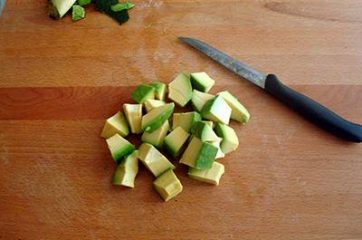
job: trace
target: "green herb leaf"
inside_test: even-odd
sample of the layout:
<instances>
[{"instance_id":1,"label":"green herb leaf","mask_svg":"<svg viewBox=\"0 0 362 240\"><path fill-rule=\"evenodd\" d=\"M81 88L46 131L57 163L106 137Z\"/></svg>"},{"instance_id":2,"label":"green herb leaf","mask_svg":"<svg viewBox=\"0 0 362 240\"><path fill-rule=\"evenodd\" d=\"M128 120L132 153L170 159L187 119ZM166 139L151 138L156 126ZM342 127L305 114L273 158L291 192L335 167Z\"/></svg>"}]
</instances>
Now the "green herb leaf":
<instances>
[{"instance_id":1,"label":"green herb leaf","mask_svg":"<svg viewBox=\"0 0 362 240\"><path fill-rule=\"evenodd\" d=\"M81 6L84 6L89 4L93 1L91 0L78 0L78 4Z\"/></svg>"},{"instance_id":2,"label":"green herb leaf","mask_svg":"<svg viewBox=\"0 0 362 240\"><path fill-rule=\"evenodd\" d=\"M77 5L73 5L72 8L72 19L73 21L77 21L83 19L85 16L85 9L81 6Z\"/></svg>"},{"instance_id":3,"label":"green herb leaf","mask_svg":"<svg viewBox=\"0 0 362 240\"><path fill-rule=\"evenodd\" d=\"M111 7L114 5L118 4L118 0L96 0L96 6L98 10L105 13L109 16L113 18L115 20L120 24L124 23L125 22L129 19L129 16L127 10L124 10L117 12L112 11Z\"/></svg>"},{"instance_id":4,"label":"green herb leaf","mask_svg":"<svg viewBox=\"0 0 362 240\"><path fill-rule=\"evenodd\" d=\"M127 2L129 1L122 3L118 3L114 5L111 6L112 11L116 12L124 10L128 10L134 7L136 5L131 2Z\"/></svg>"}]
</instances>

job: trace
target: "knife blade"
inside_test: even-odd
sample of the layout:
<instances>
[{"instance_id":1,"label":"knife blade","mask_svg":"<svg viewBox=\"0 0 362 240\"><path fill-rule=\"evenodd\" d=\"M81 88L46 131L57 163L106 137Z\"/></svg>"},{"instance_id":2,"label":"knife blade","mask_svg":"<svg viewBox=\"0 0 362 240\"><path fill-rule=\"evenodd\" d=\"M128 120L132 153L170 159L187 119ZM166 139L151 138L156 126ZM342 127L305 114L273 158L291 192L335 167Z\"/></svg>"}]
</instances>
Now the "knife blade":
<instances>
[{"instance_id":1,"label":"knife blade","mask_svg":"<svg viewBox=\"0 0 362 240\"><path fill-rule=\"evenodd\" d=\"M178 39L182 42L187 44L200 51L239 76L260 87L286 105L300 114L304 117L323 129L339 137L348 141L361 143L362 139L362 126L358 124L348 121L312 99L283 84L274 74L264 74L245 64L240 61L233 58L219 50L199 40L187 37L179 37Z\"/></svg>"}]
</instances>

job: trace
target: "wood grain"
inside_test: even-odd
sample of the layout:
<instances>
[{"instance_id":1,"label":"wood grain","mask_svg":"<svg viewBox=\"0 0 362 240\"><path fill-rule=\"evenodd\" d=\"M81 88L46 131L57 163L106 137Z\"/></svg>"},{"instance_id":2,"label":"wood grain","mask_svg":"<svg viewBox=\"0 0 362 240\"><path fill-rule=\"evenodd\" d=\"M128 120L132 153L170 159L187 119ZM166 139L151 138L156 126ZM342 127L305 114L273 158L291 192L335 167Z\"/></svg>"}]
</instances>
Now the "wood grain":
<instances>
[{"instance_id":1,"label":"wood grain","mask_svg":"<svg viewBox=\"0 0 362 240\"><path fill-rule=\"evenodd\" d=\"M176 38L181 35L200 38L263 71L276 73L288 85L316 99L341 115L355 122L362 123L362 87L361 76L362 54L362 2L356 0L252 1L220 0L204 1L184 0L173 1L169 0L135 1L137 7L130 11L131 20L120 27L110 19L90 8L86 19L73 24L69 17L56 22L47 17L46 0L8 0L0 21L0 239L279 239L362 239L362 149L360 145L347 143L324 132L297 115L260 90L214 63L206 57L179 43ZM130 93L137 84L157 79L168 83L178 71L206 71L218 81L213 93L225 88L238 96L252 114L251 122L244 126L232 123L240 139L240 149L221 160L227 169L220 186L215 187L187 178L185 166L177 165L177 173L184 186L184 192L172 201L164 204L152 187L153 176L142 166L133 190L114 187L110 185L110 177L115 167L103 139L98 138L105 118L118 111L122 103L131 101ZM136 137L132 136L131 141L137 143Z\"/></svg>"}]
</instances>

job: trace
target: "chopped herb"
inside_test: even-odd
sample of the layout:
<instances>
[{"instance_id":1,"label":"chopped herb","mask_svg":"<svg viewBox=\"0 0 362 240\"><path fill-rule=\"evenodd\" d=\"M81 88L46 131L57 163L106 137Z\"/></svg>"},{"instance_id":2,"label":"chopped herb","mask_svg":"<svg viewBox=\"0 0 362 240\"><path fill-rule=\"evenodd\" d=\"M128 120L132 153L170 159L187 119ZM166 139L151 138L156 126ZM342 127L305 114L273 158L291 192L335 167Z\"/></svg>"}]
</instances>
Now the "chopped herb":
<instances>
[{"instance_id":1,"label":"chopped herb","mask_svg":"<svg viewBox=\"0 0 362 240\"><path fill-rule=\"evenodd\" d=\"M78 0L78 4L81 6L84 6L89 4L93 1L91 0Z\"/></svg>"},{"instance_id":2,"label":"chopped herb","mask_svg":"<svg viewBox=\"0 0 362 240\"><path fill-rule=\"evenodd\" d=\"M124 10L117 12L112 11L111 7L114 5L118 4L118 0L96 0L96 6L98 10L105 13L109 16L113 18L115 20L120 24L124 23L125 22L129 19L129 16L127 10Z\"/></svg>"},{"instance_id":3,"label":"chopped herb","mask_svg":"<svg viewBox=\"0 0 362 240\"><path fill-rule=\"evenodd\" d=\"M72 10L72 19L73 21L77 21L83 19L85 16L85 9L81 6L77 5L73 5Z\"/></svg>"},{"instance_id":4,"label":"chopped herb","mask_svg":"<svg viewBox=\"0 0 362 240\"><path fill-rule=\"evenodd\" d=\"M134 7L136 5L131 2L127 2L129 1L122 3L118 3L114 5L111 6L112 11L117 12L124 10L128 10Z\"/></svg>"}]
</instances>

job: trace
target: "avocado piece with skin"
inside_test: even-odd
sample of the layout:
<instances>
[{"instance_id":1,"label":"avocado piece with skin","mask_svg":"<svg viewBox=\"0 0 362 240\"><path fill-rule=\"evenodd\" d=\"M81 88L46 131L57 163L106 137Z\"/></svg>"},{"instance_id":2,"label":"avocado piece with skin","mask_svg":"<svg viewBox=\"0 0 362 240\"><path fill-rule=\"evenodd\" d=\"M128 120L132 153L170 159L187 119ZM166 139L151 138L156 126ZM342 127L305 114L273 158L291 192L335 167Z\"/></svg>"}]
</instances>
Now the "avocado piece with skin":
<instances>
[{"instance_id":1,"label":"avocado piece with skin","mask_svg":"<svg viewBox=\"0 0 362 240\"><path fill-rule=\"evenodd\" d=\"M235 150L236 150L239 144L239 141L237 136L234 130L230 127L224 124L217 123L215 127L215 131L218 136L222 138L222 140L220 144L220 147L223 153L226 154Z\"/></svg>"},{"instance_id":2,"label":"avocado piece with skin","mask_svg":"<svg viewBox=\"0 0 362 240\"><path fill-rule=\"evenodd\" d=\"M191 100L192 96L192 88L190 79L190 75L185 73L180 73L173 81L169 83L169 92L168 97L177 104L182 107L183 107Z\"/></svg>"},{"instance_id":3,"label":"avocado piece with skin","mask_svg":"<svg viewBox=\"0 0 362 240\"><path fill-rule=\"evenodd\" d=\"M147 99L144 103L145 108L147 112L149 112L153 109L164 105L166 104L164 101L160 100L151 99Z\"/></svg>"},{"instance_id":4,"label":"avocado piece with skin","mask_svg":"<svg viewBox=\"0 0 362 240\"><path fill-rule=\"evenodd\" d=\"M151 133L161 126L172 114L175 106L174 103L169 103L162 106L153 109L148 113L142 117L142 127L143 131Z\"/></svg>"},{"instance_id":5,"label":"avocado piece with skin","mask_svg":"<svg viewBox=\"0 0 362 240\"><path fill-rule=\"evenodd\" d=\"M208 169L212 167L212 163L214 162L218 149L214 146L211 144L206 142L202 142L201 140L196 137L192 137L192 139L183 154L180 160L180 163L187 165L187 166L199 169Z\"/></svg>"},{"instance_id":6,"label":"avocado piece with skin","mask_svg":"<svg viewBox=\"0 0 362 240\"><path fill-rule=\"evenodd\" d=\"M179 156L190 135L190 134L186 132L183 128L179 126L179 127L176 128L170 133L165 137L163 146L166 151L173 157L175 158Z\"/></svg>"},{"instance_id":7,"label":"avocado piece with skin","mask_svg":"<svg viewBox=\"0 0 362 240\"><path fill-rule=\"evenodd\" d=\"M175 174L172 169L170 169L166 171L156 179L153 183L154 186L157 191L164 200L164 201L168 201L173 198L177 195L182 192L183 188L183 187L180 181Z\"/></svg>"},{"instance_id":8,"label":"avocado piece with skin","mask_svg":"<svg viewBox=\"0 0 362 240\"><path fill-rule=\"evenodd\" d=\"M220 163L216 162L215 161L210 169L205 169L201 170L193 168L189 168L188 175L190 178L204 182L211 184L218 185L219 185L220 179L223 174L224 174L225 170L224 165Z\"/></svg>"},{"instance_id":9,"label":"avocado piece with skin","mask_svg":"<svg viewBox=\"0 0 362 240\"><path fill-rule=\"evenodd\" d=\"M135 150L135 146L118 134L115 134L115 135L111 137L106 139L106 142L111 153L113 159L116 163L120 163L120 162L124 156L126 156L133 152Z\"/></svg>"},{"instance_id":10,"label":"avocado piece with skin","mask_svg":"<svg viewBox=\"0 0 362 240\"><path fill-rule=\"evenodd\" d=\"M117 133L121 135L123 137L127 136L129 134L129 130L126 118L122 112L117 112L116 114L111 117L107 119L101 133L101 137L106 138L108 138L112 136Z\"/></svg>"},{"instance_id":11,"label":"avocado piece with skin","mask_svg":"<svg viewBox=\"0 0 362 240\"><path fill-rule=\"evenodd\" d=\"M157 177L162 173L169 169L175 169L175 166L160 152L153 146L150 144L146 143L142 143L138 150L138 157L143 164L144 164L146 168L150 170L155 177Z\"/></svg>"},{"instance_id":12,"label":"avocado piece with skin","mask_svg":"<svg viewBox=\"0 0 362 240\"><path fill-rule=\"evenodd\" d=\"M215 141L208 142L218 148L217 155L216 153L215 159L217 159L224 158L225 156L225 155L222 151L220 146L222 139L223 138L219 138L217 139L219 140Z\"/></svg>"},{"instance_id":13,"label":"avocado piece with skin","mask_svg":"<svg viewBox=\"0 0 362 240\"><path fill-rule=\"evenodd\" d=\"M238 99L229 92L227 91L222 91L224 92L219 92L217 95L221 96L227 103L231 108L232 110L231 115L231 119L235 120L244 124L248 122L250 118L250 114L246 108L242 105Z\"/></svg>"},{"instance_id":14,"label":"avocado piece with skin","mask_svg":"<svg viewBox=\"0 0 362 240\"><path fill-rule=\"evenodd\" d=\"M148 99L154 99L155 95L155 88L147 84L141 84L132 92L131 96L134 101L141 104Z\"/></svg>"},{"instance_id":15,"label":"avocado piece with skin","mask_svg":"<svg viewBox=\"0 0 362 240\"><path fill-rule=\"evenodd\" d=\"M207 101L203 108L201 112L202 117L206 119L221 123L228 124L229 124L232 109L229 106L221 96L216 96L214 99Z\"/></svg>"},{"instance_id":16,"label":"avocado piece with skin","mask_svg":"<svg viewBox=\"0 0 362 240\"><path fill-rule=\"evenodd\" d=\"M165 138L170 128L169 122L170 121L166 120L161 127L160 127L151 133L147 132L144 132L141 138L142 142L145 142L151 144L156 147L159 148L161 148L163 144Z\"/></svg>"},{"instance_id":17,"label":"avocado piece with skin","mask_svg":"<svg viewBox=\"0 0 362 240\"><path fill-rule=\"evenodd\" d=\"M194 89L192 95L192 97L191 102L193 107L196 111L201 112L202 109L206 102L214 98L215 98L215 96L211 94L202 92Z\"/></svg>"},{"instance_id":18,"label":"avocado piece with skin","mask_svg":"<svg viewBox=\"0 0 362 240\"><path fill-rule=\"evenodd\" d=\"M199 122L194 123L191 129L191 133L202 141L205 142L219 141L219 138L210 126L206 123L202 121L197 121Z\"/></svg>"},{"instance_id":19,"label":"avocado piece with skin","mask_svg":"<svg viewBox=\"0 0 362 240\"><path fill-rule=\"evenodd\" d=\"M113 175L112 180L112 184L115 185L121 185L127 187L134 188L134 182L138 172L138 154L137 150L135 150L129 155L125 157L117 167Z\"/></svg>"},{"instance_id":20,"label":"avocado piece with skin","mask_svg":"<svg viewBox=\"0 0 362 240\"><path fill-rule=\"evenodd\" d=\"M209 91L215 83L215 82L207 73L203 72L198 72L196 73L191 73L190 76L191 82L193 89L196 89L202 92L209 92Z\"/></svg>"},{"instance_id":21,"label":"avocado piece with skin","mask_svg":"<svg viewBox=\"0 0 362 240\"><path fill-rule=\"evenodd\" d=\"M173 121L172 128L174 129L180 126L181 127L187 132L190 132L191 128L196 122L201 121L201 116L198 112L192 111L194 112L175 113L173 115Z\"/></svg>"},{"instance_id":22,"label":"avocado piece with skin","mask_svg":"<svg viewBox=\"0 0 362 240\"><path fill-rule=\"evenodd\" d=\"M155 91L155 99L159 100L164 101L166 96L167 88L166 84L161 82L155 81L149 84L150 86L154 87Z\"/></svg>"},{"instance_id":23,"label":"avocado piece with skin","mask_svg":"<svg viewBox=\"0 0 362 240\"><path fill-rule=\"evenodd\" d=\"M142 128L141 124L142 116L142 104L123 104L123 109L128 123L130 127L132 133L137 134L142 133Z\"/></svg>"}]
</instances>

